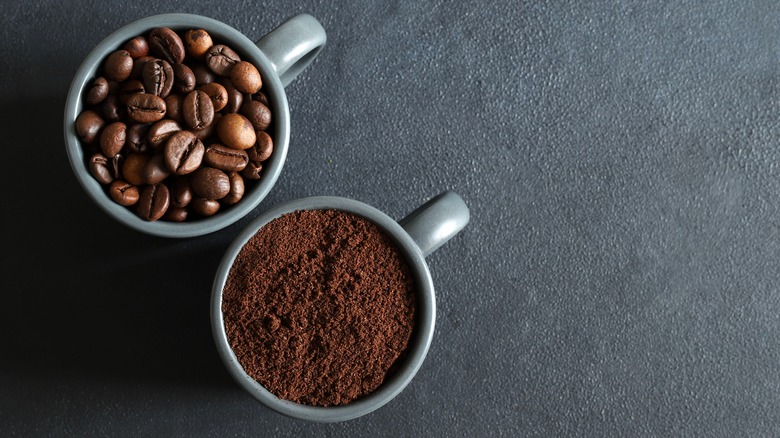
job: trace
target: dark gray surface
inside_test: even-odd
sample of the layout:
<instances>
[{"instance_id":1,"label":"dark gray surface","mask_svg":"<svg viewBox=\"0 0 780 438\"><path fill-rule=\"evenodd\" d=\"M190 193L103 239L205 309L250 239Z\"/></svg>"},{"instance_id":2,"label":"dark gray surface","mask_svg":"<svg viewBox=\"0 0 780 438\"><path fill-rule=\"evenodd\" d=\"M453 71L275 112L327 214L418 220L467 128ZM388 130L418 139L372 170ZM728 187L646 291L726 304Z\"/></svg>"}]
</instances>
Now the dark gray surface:
<instances>
[{"instance_id":1,"label":"dark gray surface","mask_svg":"<svg viewBox=\"0 0 780 438\"><path fill-rule=\"evenodd\" d=\"M777 195L780 191L779 6L776 2L673 2L667 5L638 2L448 2L383 4L302 2L228 3L155 1L151 7L124 5L103 9L98 2L10 1L1 5L2 177L2 301L0 315L0 435L389 435L771 436L780 434L780 240ZM472 221L464 232L428 259L439 299L437 330L429 356L418 375L398 398L374 414L343 424L315 425L284 418L261 407L228 378L212 344L208 318L209 288L219 257L247 219L216 234L183 242L147 237L113 224L81 193L67 165L61 134L61 114L69 79L91 47L118 26L152 13L175 12L201 13L222 20L255 38L299 11L317 16L329 33L329 44L311 68L287 89L292 115L292 141L285 171L261 210L284 200L310 195L341 195L367 202L398 218L445 188L460 192L472 209Z\"/></svg>"}]
</instances>

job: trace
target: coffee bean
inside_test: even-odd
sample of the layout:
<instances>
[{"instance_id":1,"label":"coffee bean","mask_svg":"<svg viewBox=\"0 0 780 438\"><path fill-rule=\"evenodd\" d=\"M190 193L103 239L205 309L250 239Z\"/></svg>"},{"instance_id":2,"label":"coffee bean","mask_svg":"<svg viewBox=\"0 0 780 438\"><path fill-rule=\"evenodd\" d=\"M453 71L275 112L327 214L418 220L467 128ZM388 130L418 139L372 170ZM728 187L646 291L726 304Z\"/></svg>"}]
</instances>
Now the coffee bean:
<instances>
[{"instance_id":1,"label":"coffee bean","mask_svg":"<svg viewBox=\"0 0 780 438\"><path fill-rule=\"evenodd\" d=\"M210 125L204 128L200 129L190 129L190 131L194 133L199 139L203 141L208 138L213 137L216 131L217 124L220 119L223 115L220 113L215 113L214 119Z\"/></svg>"},{"instance_id":2,"label":"coffee bean","mask_svg":"<svg viewBox=\"0 0 780 438\"><path fill-rule=\"evenodd\" d=\"M115 122L106 126L103 130L100 136L100 147L104 155L109 158L113 157L121 151L124 146L126 139L126 125L121 122Z\"/></svg>"},{"instance_id":3,"label":"coffee bean","mask_svg":"<svg viewBox=\"0 0 780 438\"><path fill-rule=\"evenodd\" d=\"M101 184L110 184L114 179L109 168L109 161L106 157L99 153L95 153L89 160L88 168L93 177Z\"/></svg>"},{"instance_id":4,"label":"coffee bean","mask_svg":"<svg viewBox=\"0 0 780 438\"><path fill-rule=\"evenodd\" d=\"M154 184L146 187L143 191L138 202L138 212L141 217L149 221L154 221L160 219L165 213L169 206L170 200L168 188L163 184Z\"/></svg>"},{"instance_id":5,"label":"coffee bean","mask_svg":"<svg viewBox=\"0 0 780 438\"><path fill-rule=\"evenodd\" d=\"M148 42L144 36L137 36L126 43L123 48L129 53L132 58L136 59L148 55L149 49Z\"/></svg>"},{"instance_id":6,"label":"coffee bean","mask_svg":"<svg viewBox=\"0 0 780 438\"><path fill-rule=\"evenodd\" d=\"M144 180L146 184L158 184L167 178L171 173L165 163L165 159L162 153L155 153L149 160L144 169L143 174Z\"/></svg>"},{"instance_id":7,"label":"coffee bean","mask_svg":"<svg viewBox=\"0 0 780 438\"><path fill-rule=\"evenodd\" d=\"M235 64L241 61L240 57L231 49L224 45L219 44L213 46L207 50L205 57L206 62L211 71L221 76L229 76L230 71Z\"/></svg>"},{"instance_id":8,"label":"coffee bean","mask_svg":"<svg viewBox=\"0 0 780 438\"><path fill-rule=\"evenodd\" d=\"M101 103L108 95L108 81L103 77L97 77L90 88L87 92L86 101L87 104L94 105Z\"/></svg>"},{"instance_id":9,"label":"coffee bean","mask_svg":"<svg viewBox=\"0 0 780 438\"><path fill-rule=\"evenodd\" d=\"M175 222L183 222L187 220L188 214L188 209L173 206L169 206L163 218L165 220Z\"/></svg>"},{"instance_id":10,"label":"coffee bean","mask_svg":"<svg viewBox=\"0 0 780 438\"><path fill-rule=\"evenodd\" d=\"M149 155L141 153L131 153L125 160L122 166L122 177L128 182L134 185L140 185L145 184L146 179L145 176L145 169L150 159Z\"/></svg>"},{"instance_id":11,"label":"coffee bean","mask_svg":"<svg viewBox=\"0 0 780 438\"><path fill-rule=\"evenodd\" d=\"M214 74L206 65L198 64L192 68L194 74L196 79L196 85L200 85L208 83L214 82L216 78Z\"/></svg>"},{"instance_id":12,"label":"coffee bean","mask_svg":"<svg viewBox=\"0 0 780 438\"><path fill-rule=\"evenodd\" d=\"M174 90L178 93L186 94L194 90L196 83L195 75L191 69L187 65L179 63L173 65L174 79Z\"/></svg>"},{"instance_id":13,"label":"coffee bean","mask_svg":"<svg viewBox=\"0 0 780 438\"><path fill-rule=\"evenodd\" d=\"M112 182L109 188L109 196L118 204L124 206L131 206L137 203L140 197L138 187L124 181L118 180L113 182Z\"/></svg>"},{"instance_id":14,"label":"coffee bean","mask_svg":"<svg viewBox=\"0 0 780 438\"><path fill-rule=\"evenodd\" d=\"M179 36L172 30L168 28L161 27L155 29L150 32L148 40L151 52L160 58L164 59L170 64L180 63L184 60L185 52L183 44Z\"/></svg>"},{"instance_id":15,"label":"coffee bean","mask_svg":"<svg viewBox=\"0 0 780 438\"><path fill-rule=\"evenodd\" d=\"M271 136L264 131L257 131L256 134L257 140L254 146L247 150L248 156L251 161L260 162L267 160L271 155L273 151L273 142Z\"/></svg>"},{"instance_id":16,"label":"coffee bean","mask_svg":"<svg viewBox=\"0 0 780 438\"><path fill-rule=\"evenodd\" d=\"M183 122L182 109L183 101L183 97L178 94L171 94L164 99L166 106L166 117L175 121L179 122Z\"/></svg>"},{"instance_id":17,"label":"coffee bean","mask_svg":"<svg viewBox=\"0 0 780 438\"><path fill-rule=\"evenodd\" d=\"M270 107L268 101L267 97L264 93L260 92L255 93L250 96L251 99L262 103L265 105Z\"/></svg>"},{"instance_id":18,"label":"coffee bean","mask_svg":"<svg viewBox=\"0 0 780 438\"><path fill-rule=\"evenodd\" d=\"M111 158L109 165L110 165L109 169L114 179L121 179L122 175L121 174L121 169L124 162L124 157L122 154L118 154Z\"/></svg>"},{"instance_id":19,"label":"coffee bean","mask_svg":"<svg viewBox=\"0 0 780 438\"><path fill-rule=\"evenodd\" d=\"M149 93L159 96L163 98L169 94L172 88L174 80L174 73L170 63L164 60L158 59L152 62L147 62L143 68L142 75L144 85Z\"/></svg>"},{"instance_id":20,"label":"coffee bean","mask_svg":"<svg viewBox=\"0 0 780 438\"><path fill-rule=\"evenodd\" d=\"M213 83L205 84L198 87L198 90L205 92L209 96L212 101L213 107L215 112L220 110L224 108L227 104L228 96L226 89L218 83L214 82Z\"/></svg>"},{"instance_id":21,"label":"coffee bean","mask_svg":"<svg viewBox=\"0 0 780 438\"><path fill-rule=\"evenodd\" d=\"M235 204L240 201L243 197L245 191L245 187L243 178L236 172L232 172L229 176L230 182L230 192L220 201L224 204L229 205Z\"/></svg>"},{"instance_id":22,"label":"coffee bean","mask_svg":"<svg viewBox=\"0 0 780 438\"><path fill-rule=\"evenodd\" d=\"M144 85L141 81L132 79L123 83L119 93L119 102L123 105L127 105L130 96L134 94L140 94L145 93L145 89Z\"/></svg>"},{"instance_id":23,"label":"coffee bean","mask_svg":"<svg viewBox=\"0 0 780 438\"><path fill-rule=\"evenodd\" d=\"M214 109L213 104L209 96L202 91L196 90L187 95L184 100L182 107L182 115L186 124L190 127L196 129L201 129L210 125L214 118Z\"/></svg>"},{"instance_id":24,"label":"coffee bean","mask_svg":"<svg viewBox=\"0 0 780 438\"><path fill-rule=\"evenodd\" d=\"M244 178L252 180L256 180L260 179L262 175L261 175L263 167L261 163L251 162L251 160L248 164L240 173Z\"/></svg>"},{"instance_id":25,"label":"coffee bean","mask_svg":"<svg viewBox=\"0 0 780 438\"><path fill-rule=\"evenodd\" d=\"M206 54L207 50L213 46L212 38L205 30L201 29L189 30L185 33L184 41L188 53L195 58L199 58Z\"/></svg>"},{"instance_id":26,"label":"coffee bean","mask_svg":"<svg viewBox=\"0 0 780 438\"><path fill-rule=\"evenodd\" d=\"M205 148L204 163L212 167L228 172L234 172L242 170L246 166L249 161L248 155L244 150L229 148L217 143L215 143Z\"/></svg>"},{"instance_id":27,"label":"coffee bean","mask_svg":"<svg viewBox=\"0 0 780 438\"><path fill-rule=\"evenodd\" d=\"M168 119L163 119L153 124L149 130L147 138L147 141L150 146L156 149L161 148L168 140L172 135L182 130L181 126L175 121Z\"/></svg>"},{"instance_id":28,"label":"coffee bean","mask_svg":"<svg viewBox=\"0 0 780 438\"><path fill-rule=\"evenodd\" d=\"M193 173L190 179L190 184L193 191L198 196L208 199L220 199L226 196L230 190L230 181L228 176L220 170L214 168L202 167Z\"/></svg>"},{"instance_id":29,"label":"coffee bean","mask_svg":"<svg viewBox=\"0 0 780 438\"><path fill-rule=\"evenodd\" d=\"M104 70L105 76L109 79L115 80L120 82L126 80L131 74L133 66L133 59L127 50L118 50L111 53L106 59L104 66Z\"/></svg>"},{"instance_id":30,"label":"coffee bean","mask_svg":"<svg viewBox=\"0 0 780 438\"><path fill-rule=\"evenodd\" d=\"M202 216L211 216L215 214L219 211L220 207L219 201L202 198L195 198L191 204L191 208L197 213Z\"/></svg>"},{"instance_id":31,"label":"coffee bean","mask_svg":"<svg viewBox=\"0 0 780 438\"><path fill-rule=\"evenodd\" d=\"M121 103L118 96L114 94L110 94L102 101L101 107L103 115L107 121L119 121L125 118L126 112L126 107L123 105Z\"/></svg>"},{"instance_id":32,"label":"coffee bean","mask_svg":"<svg viewBox=\"0 0 780 438\"><path fill-rule=\"evenodd\" d=\"M262 131L267 129L271 122L271 111L267 106L260 102L252 99L245 100L239 112L246 117L252 124L255 130Z\"/></svg>"},{"instance_id":33,"label":"coffee bean","mask_svg":"<svg viewBox=\"0 0 780 438\"><path fill-rule=\"evenodd\" d=\"M77 118L75 124L76 133L85 144L92 144L97 139L101 130L105 124L104 120L93 110L85 110Z\"/></svg>"},{"instance_id":34,"label":"coffee bean","mask_svg":"<svg viewBox=\"0 0 780 438\"><path fill-rule=\"evenodd\" d=\"M230 78L236 88L242 92L252 94L258 92L262 86L262 78L257 68L251 63L244 61L240 61L234 65L230 72Z\"/></svg>"},{"instance_id":35,"label":"coffee bean","mask_svg":"<svg viewBox=\"0 0 780 438\"><path fill-rule=\"evenodd\" d=\"M171 136L165 144L164 157L167 168L172 172L181 175L190 173L196 170L200 165L203 159L204 153L204 145L195 135L188 131L180 131Z\"/></svg>"},{"instance_id":36,"label":"coffee bean","mask_svg":"<svg viewBox=\"0 0 780 438\"><path fill-rule=\"evenodd\" d=\"M224 145L236 149L247 149L253 146L256 141L256 136L254 128L247 118L239 114L228 114L220 118L217 128L217 132L218 136Z\"/></svg>"},{"instance_id":37,"label":"coffee bean","mask_svg":"<svg viewBox=\"0 0 780 438\"><path fill-rule=\"evenodd\" d=\"M223 113L234 113L238 112L242 104L243 100L243 95L240 91L236 89L232 82L227 78L221 78L219 82L225 89L227 93L227 105L223 109Z\"/></svg>"},{"instance_id":38,"label":"coffee bean","mask_svg":"<svg viewBox=\"0 0 780 438\"><path fill-rule=\"evenodd\" d=\"M193 197L193 193L189 181L189 177L180 177L175 180L173 185L171 197L172 197L172 205L179 207L186 207L191 201Z\"/></svg>"},{"instance_id":39,"label":"coffee bean","mask_svg":"<svg viewBox=\"0 0 780 438\"><path fill-rule=\"evenodd\" d=\"M134 94L128 99L127 110L129 116L135 121L143 123L148 123L157 121L161 119L165 116L166 110L165 101L161 98L153 94L145 93L143 94Z\"/></svg>"},{"instance_id":40,"label":"coffee bean","mask_svg":"<svg viewBox=\"0 0 780 438\"><path fill-rule=\"evenodd\" d=\"M129 153L140 152L146 152L149 147L147 143L147 134L150 128L151 124L135 124L127 127L125 148Z\"/></svg>"},{"instance_id":41,"label":"coffee bean","mask_svg":"<svg viewBox=\"0 0 780 438\"><path fill-rule=\"evenodd\" d=\"M142 80L143 69L147 63L156 60L156 58L149 56L143 56L134 60L133 69L130 76L131 79L137 79Z\"/></svg>"}]
</instances>

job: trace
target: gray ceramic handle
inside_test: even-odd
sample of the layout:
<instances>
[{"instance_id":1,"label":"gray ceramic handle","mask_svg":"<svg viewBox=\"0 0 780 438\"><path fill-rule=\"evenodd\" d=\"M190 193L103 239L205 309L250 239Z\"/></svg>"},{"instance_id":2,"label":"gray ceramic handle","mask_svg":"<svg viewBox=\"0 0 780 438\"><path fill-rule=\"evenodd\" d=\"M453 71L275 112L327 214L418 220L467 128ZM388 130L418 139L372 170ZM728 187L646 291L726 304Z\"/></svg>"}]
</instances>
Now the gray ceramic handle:
<instances>
[{"instance_id":1,"label":"gray ceramic handle","mask_svg":"<svg viewBox=\"0 0 780 438\"><path fill-rule=\"evenodd\" d=\"M313 16L306 14L301 14L291 18L266 35L256 43L259 48L269 59L273 65L284 87L294 80L313 60L323 48L326 42L326 33L322 26Z\"/></svg>"},{"instance_id":2,"label":"gray ceramic handle","mask_svg":"<svg viewBox=\"0 0 780 438\"><path fill-rule=\"evenodd\" d=\"M412 238L421 250L424 256L428 256L464 228L469 221L470 215L469 210L462 198L454 192L448 191L442 193L415 210L402 220L398 222Z\"/></svg>"}]
</instances>

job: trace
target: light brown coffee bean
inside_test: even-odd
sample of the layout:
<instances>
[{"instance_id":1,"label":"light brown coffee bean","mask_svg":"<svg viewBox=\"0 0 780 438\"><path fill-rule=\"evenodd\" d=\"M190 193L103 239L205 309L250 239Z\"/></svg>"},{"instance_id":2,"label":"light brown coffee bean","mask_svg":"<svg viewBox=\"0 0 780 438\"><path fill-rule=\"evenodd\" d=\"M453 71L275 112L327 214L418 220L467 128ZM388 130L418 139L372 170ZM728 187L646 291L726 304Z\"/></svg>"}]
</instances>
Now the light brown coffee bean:
<instances>
[{"instance_id":1,"label":"light brown coffee bean","mask_svg":"<svg viewBox=\"0 0 780 438\"><path fill-rule=\"evenodd\" d=\"M228 102L228 95L227 91L224 86L215 82L210 83L202 85L197 88L205 93L211 98L213 105L214 112L222 110L227 104Z\"/></svg>"},{"instance_id":2,"label":"light brown coffee bean","mask_svg":"<svg viewBox=\"0 0 780 438\"><path fill-rule=\"evenodd\" d=\"M188 30L185 34L184 41L188 53L195 58L200 58L204 56L209 48L213 47L213 42L211 37L206 30L201 29L193 30Z\"/></svg>"},{"instance_id":3,"label":"light brown coffee bean","mask_svg":"<svg viewBox=\"0 0 780 438\"><path fill-rule=\"evenodd\" d=\"M100 136L100 148L106 158L112 158L121 151L125 144L126 138L126 125L121 122L114 122L104 128Z\"/></svg>"},{"instance_id":4,"label":"light brown coffee bean","mask_svg":"<svg viewBox=\"0 0 780 438\"><path fill-rule=\"evenodd\" d=\"M139 188L125 181L118 180L113 182L112 182L109 188L109 196L118 204L124 206L131 206L137 203L140 197Z\"/></svg>"},{"instance_id":5,"label":"light brown coffee bean","mask_svg":"<svg viewBox=\"0 0 780 438\"><path fill-rule=\"evenodd\" d=\"M120 82L129 78L133 68L133 59L127 50L118 50L113 52L107 57L103 66L106 78Z\"/></svg>"},{"instance_id":6,"label":"light brown coffee bean","mask_svg":"<svg viewBox=\"0 0 780 438\"><path fill-rule=\"evenodd\" d=\"M123 48L129 53L132 58L136 59L142 57L147 56L149 52L149 48L147 40L144 36L137 36L126 43Z\"/></svg>"},{"instance_id":7,"label":"light brown coffee bean","mask_svg":"<svg viewBox=\"0 0 780 438\"><path fill-rule=\"evenodd\" d=\"M166 143L164 151L165 164L170 171L179 175L189 174L199 168L203 159L204 153L204 145L195 135L188 131L180 131L171 136Z\"/></svg>"},{"instance_id":8,"label":"light brown coffee bean","mask_svg":"<svg viewBox=\"0 0 780 438\"><path fill-rule=\"evenodd\" d=\"M228 176L220 170L208 167L202 167L195 171L190 178L190 185L194 193L200 197L208 199L220 199L226 196L230 190L230 181Z\"/></svg>"},{"instance_id":9,"label":"light brown coffee bean","mask_svg":"<svg viewBox=\"0 0 780 438\"><path fill-rule=\"evenodd\" d=\"M248 155L244 150L229 148L217 143L215 143L205 148L204 163L212 167L228 172L236 172L244 169L249 161Z\"/></svg>"},{"instance_id":10,"label":"light brown coffee bean","mask_svg":"<svg viewBox=\"0 0 780 438\"><path fill-rule=\"evenodd\" d=\"M221 201L223 204L230 205L236 204L238 202L242 199L245 191L245 187L243 178L236 172L229 173L230 183L230 192Z\"/></svg>"},{"instance_id":11,"label":"light brown coffee bean","mask_svg":"<svg viewBox=\"0 0 780 438\"><path fill-rule=\"evenodd\" d=\"M262 86L262 78L257 68L253 64L246 61L241 61L236 63L230 71L230 78L236 88L243 93L253 94L259 91Z\"/></svg>"},{"instance_id":12,"label":"light brown coffee bean","mask_svg":"<svg viewBox=\"0 0 780 438\"><path fill-rule=\"evenodd\" d=\"M217 127L217 135L224 145L236 149L247 149L252 147L256 141L256 136L254 128L247 118L239 114L226 114L220 118Z\"/></svg>"}]
</instances>

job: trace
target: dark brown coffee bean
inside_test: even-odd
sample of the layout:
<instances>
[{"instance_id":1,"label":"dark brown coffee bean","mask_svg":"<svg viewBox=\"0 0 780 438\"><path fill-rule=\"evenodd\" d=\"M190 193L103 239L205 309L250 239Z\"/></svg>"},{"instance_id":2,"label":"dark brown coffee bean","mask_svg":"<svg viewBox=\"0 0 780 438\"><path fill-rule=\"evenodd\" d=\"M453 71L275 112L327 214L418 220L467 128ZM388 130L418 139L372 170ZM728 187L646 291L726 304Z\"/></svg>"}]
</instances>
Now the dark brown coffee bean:
<instances>
[{"instance_id":1,"label":"dark brown coffee bean","mask_svg":"<svg viewBox=\"0 0 780 438\"><path fill-rule=\"evenodd\" d=\"M157 149L162 147L172 135L182 130L181 126L175 121L168 119L163 119L153 124L149 130L147 138L148 144L153 148Z\"/></svg>"},{"instance_id":2,"label":"dark brown coffee bean","mask_svg":"<svg viewBox=\"0 0 780 438\"><path fill-rule=\"evenodd\" d=\"M125 81L122 85L119 94L119 102L123 105L127 105L130 96L134 94L140 94L145 93L145 89L144 85L141 81L132 79L131 80Z\"/></svg>"},{"instance_id":3,"label":"dark brown coffee bean","mask_svg":"<svg viewBox=\"0 0 780 438\"><path fill-rule=\"evenodd\" d=\"M170 200L168 188L163 184L149 185L143 190L138 203L138 213L142 218L151 221L159 220L165 213L169 206Z\"/></svg>"},{"instance_id":4,"label":"dark brown coffee bean","mask_svg":"<svg viewBox=\"0 0 780 438\"><path fill-rule=\"evenodd\" d=\"M235 204L240 201L243 197L245 191L245 187L243 178L236 172L232 172L229 176L230 180L230 191L227 196L220 201L224 204L229 205Z\"/></svg>"},{"instance_id":5,"label":"dark brown coffee bean","mask_svg":"<svg viewBox=\"0 0 780 438\"><path fill-rule=\"evenodd\" d=\"M223 113L234 113L238 112L242 104L243 100L243 93L236 89L230 79L226 78L221 78L219 82L225 89L227 93L227 105L223 109Z\"/></svg>"},{"instance_id":6,"label":"dark brown coffee bean","mask_svg":"<svg viewBox=\"0 0 780 438\"><path fill-rule=\"evenodd\" d=\"M126 138L126 125L121 122L115 122L106 126L103 130L100 136L100 147L104 155L109 158L113 157L121 151L125 144Z\"/></svg>"},{"instance_id":7,"label":"dark brown coffee bean","mask_svg":"<svg viewBox=\"0 0 780 438\"><path fill-rule=\"evenodd\" d=\"M183 122L182 110L183 100L183 96L176 94L171 94L164 99L166 106L166 117L175 121L179 122Z\"/></svg>"},{"instance_id":8,"label":"dark brown coffee bean","mask_svg":"<svg viewBox=\"0 0 780 438\"><path fill-rule=\"evenodd\" d=\"M200 58L206 54L207 50L213 46L213 42L211 37L205 30L201 29L193 30L189 30L185 33L184 42L188 53L195 58Z\"/></svg>"},{"instance_id":9,"label":"dark brown coffee bean","mask_svg":"<svg viewBox=\"0 0 780 438\"><path fill-rule=\"evenodd\" d=\"M246 117L254 127L255 130L262 131L267 129L271 122L271 112L269 108L260 102L251 99L245 100L239 112Z\"/></svg>"},{"instance_id":10,"label":"dark brown coffee bean","mask_svg":"<svg viewBox=\"0 0 780 438\"><path fill-rule=\"evenodd\" d=\"M207 167L202 167L193 173L190 179L190 184L193 191L198 196L208 199L220 199L226 196L230 190L230 181L228 176L220 170Z\"/></svg>"},{"instance_id":11,"label":"dark brown coffee bean","mask_svg":"<svg viewBox=\"0 0 780 438\"><path fill-rule=\"evenodd\" d=\"M161 98L153 94L145 93L143 94L134 94L128 99L127 110L129 116L134 120L141 123L146 123L155 122L162 119L165 115L166 111L165 101Z\"/></svg>"},{"instance_id":12,"label":"dark brown coffee bean","mask_svg":"<svg viewBox=\"0 0 780 438\"><path fill-rule=\"evenodd\" d=\"M106 157L99 153L97 153L90 157L88 167L91 174L100 184L110 184L114 179L109 168L109 161Z\"/></svg>"},{"instance_id":13,"label":"dark brown coffee bean","mask_svg":"<svg viewBox=\"0 0 780 438\"><path fill-rule=\"evenodd\" d=\"M205 58L206 62L210 70L220 76L230 76L230 71L235 64L241 61L240 57L231 49L224 45L219 44L213 46L206 51Z\"/></svg>"},{"instance_id":14,"label":"dark brown coffee bean","mask_svg":"<svg viewBox=\"0 0 780 438\"><path fill-rule=\"evenodd\" d=\"M205 164L218 169L228 172L236 172L244 169L249 161L247 153L243 150L230 148L217 143L214 143L206 148L204 158Z\"/></svg>"},{"instance_id":15,"label":"dark brown coffee bean","mask_svg":"<svg viewBox=\"0 0 780 438\"><path fill-rule=\"evenodd\" d=\"M75 122L75 126L76 132L83 142L87 144L92 144L98 137L102 128L105 124L104 120L95 111L87 110L80 113Z\"/></svg>"},{"instance_id":16,"label":"dark brown coffee bean","mask_svg":"<svg viewBox=\"0 0 780 438\"><path fill-rule=\"evenodd\" d=\"M111 95L116 95L118 94L121 87L121 82L114 80L107 80L108 86L108 94Z\"/></svg>"},{"instance_id":17,"label":"dark brown coffee bean","mask_svg":"<svg viewBox=\"0 0 780 438\"><path fill-rule=\"evenodd\" d=\"M214 83L205 84L198 87L198 90L205 92L209 96L212 101L214 112L219 111L227 105L228 101L228 95L226 90L224 86L220 85L219 83L213 82Z\"/></svg>"},{"instance_id":18,"label":"dark brown coffee bean","mask_svg":"<svg viewBox=\"0 0 780 438\"><path fill-rule=\"evenodd\" d=\"M147 92L163 98L167 96L171 91L174 80L174 73L170 63L164 60L158 59L152 62L147 62L143 68L142 74L143 82Z\"/></svg>"},{"instance_id":19,"label":"dark brown coffee bean","mask_svg":"<svg viewBox=\"0 0 780 438\"><path fill-rule=\"evenodd\" d=\"M188 209L184 208L176 207L171 204L162 219L169 221L174 222L183 222L187 220L188 214Z\"/></svg>"},{"instance_id":20,"label":"dark brown coffee bean","mask_svg":"<svg viewBox=\"0 0 780 438\"><path fill-rule=\"evenodd\" d=\"M92 85L87 92L86 103L92 105L96 105L102 102L108 95L108 81L103 77L99 77L95 79Z\"/></svg>"},{"instance_id":21,"label":"dark brown coffee bean","mask_svg":"<svg viewBox=\"0 0 780 438\"><path fill-rule=\"evenodd\" d=\"M109 94L103 101L101 105L102 113L106 120L112 122L119 121L125 118L126 114L126 110L125 106L121 104L118 96L114 94Z\"/></svg>"},{"instance_id":22,"label":"dark brown coffee bean","mask_svg":"<svg viewBox=\"0 0 780 438\"><path fill-rule=\"evenodd\" d=\"M242 92L252 94L258 92L262 86L262 78L257 68L251 63L244 61L240 61L234 65L230 72L230 78L236 88Z\"/></svg>"},{"instance_id":23,"label":"dark brown coffee bean","mask_svg":"<svg viewBox=\"0 0 780 438\"><path fill-rule=\"evenodd\" d=\"M142 80L142 73L146 63L149 62L154 61L156 58L149 56L143 56L134 60L133 69L130 76L131 79L137 79Z\"/></svg>"},{"instance_id":24,"label":"dark brown coffee bean","mask_svg":"<svg viewBox=\"0 0 780 438\"><path fill-rule=\"evenodd\" d=\"M214 135L216 131L217 124L223 114L219 113L215 113L214 119L210 125L204 128L200 129L191 129L190 131L196 135L200 140L204 141Z\"/></svg>"},{"instance_id":25,"label":"dark brown coffee bean","mask_svg":"<svg viewBox=\"0 0 780 438\"><path fill-rule=\"evenodd\" d=\"M110 184L109 193L110 197L118 204L124 206L131 206L137 203L140 197L138 187L124 181L118 180Z\"/></svg>"},{"instance_id":26,"label":"dark brown coffee bean","mask_svg":"<svg viewBox=\"0 0 780 438\"><path fill-rule=\"evenodd\" d=\"M195 198L191 204L191 208L197 213L202 216L211 216L217 213L220 209L220 205L218 201L209 199L201 198Z\"/></svg>"},{"instance_id":27,"label":"dark brown coffee bean","mask_svg":"<svg viewBox=\"0 0 780 438\"><path fill-rule=\"evenodd\" d=\"M261 175L263 167L261 163L252 162L250 161L246 167L240 173L244 178L252 180L256 180L260 179L262 175Z\"/></svg>"},{"instance_id":28,"label":"dark brown coffee bean","mask_svg":"<svg viewBox=\"0 0 780 438\"><path fill-rule=\"evenodd\" d=\"M146 152L149 148L147 141L147 134L150 128L151 124L134 124L127 128L125 145L126 151L131 153Z\"/></svg>"},{"instance_id":29,"label":"dark brown coffee bean","mask_svg":"<svg viewBox=\"0 0 780 438\"><path fill-rule=\"evenodd\" d=\"M254 146L247 150L248 156L251 161L260 162L267 160L271 155L273 151L273 142L271 137L264 131L257 131L256 134L257 140Z\"/></svg>"},{"instance_id":30,"label":"dark brown coffee bean","mask_svg":"<svg viewBox=\"0 0 780 438\"><path fill-rule=\"evenodd\" d=\"M155 153L149 160L144 169L143 177L146 184L158 184L170 176L170 172L166 165L164 156L160 153Z\"/></svg>"},{"instance_id":31,"label":"dark brown coffee bean","mask_svg":"<svg viewBox=\"0 0 780 438\"><path fill-rule=\"evenodd\" d=\"M145 169L150 159L150 155L139 153L132 153L126 158L122 167L122 177L128 182L134 185L140 185L145 184Z\"/></svg>"},{"instance_id":32,"label":"dark brown coffee bean","mask_svg":"<svg viewBox=\"0 0 780 438\"><path fill-rule=\"evenodd\" d=\"M213 82L216 80L216 76L214 74L206 65L199 64L191 68L192 69L196 79L196 85L200 85Z\"/></svg>"},{"instance_id":33,"label":"dark brown coffee bean","mask_svg":"<svg viewBox=\"0 0 780 438\"><path fill-rule=\"evenodd\" d=\"M172 30L168 28L161 27L151 31L149 35L148 42L151 52L160 58L164 59L170 64L180 63L184 60L185 52L183 44L179 36Z\"/></svg>"},{"instance_id":34,"label":"dark brown coffee bean","mask_svg":"<svg viewBox=\"0 0 780 438\"><path fill-rule=\"evenodd\" d=\"M122 154L118 154L111 158L109 165L110 165L109 169L114 179L122 179L121 170L122 166L124 162L124 157Z\"/></svg>"},{"instance_id":35,"label":"dark brown coffee bean","mask_svg":"<svg viewBox=\"0 0 780 438\"><path fill-rule=\"evenodd\" d=\"M164 156L167 167L170 171L179 175L188 174L198 169L203 159L204 153L204 145L195 135L188 131L180 131L171 136L165 144Z\"/></svg>"},{"instance_id":36,"label":"dark brown coffee bean","mask_svg":"<svg viewBox=\"0 0 780 438\"><path fill-rule=\"evenodd\" d=\"M214 118L214 109L213 104L209 96L202 91L196 90L187 95L184 100L182 107L182 115L185 122L190 128L201 129L210 125Z\"/></svg>"},{"instance_id":37,"label":"dark brown coffee bean","mask_svg":"<svg viewBox=\"0 0 780 438\"><path fill-rule=\"evenodd\" d=\"M123 48L129 53L132 58L136 59L148 55L149 49L148 42L144 36L137 36L126 43Z\"/></svg>"},{"instance_id":38,"label":"dark brown coffee bean","mask_svg":"<svg viewBox=\"0 0 780 438\"><path fill-rule=\"evenodd\" d=\"M191 201L193 197L193 193L189 181L189 177L180 177L175 180L172 190L171 198L172 205L179 207L186 207Z\"/></svg>"},{"instance_id":39,"label":"dark brown coffee bean","mask_svg":"<svg viewBox=\"0 0 780 438\"><path fill-rule=\"evenodd\" d=\"M217 135L224 145L236 149L247 149L252 147L256 141L256 137L255 130L249 120L245 117L239 114L227 114L220 118L217 128Z\"/></svg>"},{"instance_id":40,"label":"dark brown coffee bean","mask_svg":"<svg viewBox=\"0 0 780 438\"><path fill-rule=\"evenodd\" d=\"M120 82L126 80L131 74L133 66L133 59L126 50L118 50L111 53L106 59L104 66L104 71L105 75L108 79L115 80Z\"/></svg>"},{"instance_id":41,"label":"dark brown coffee bean","mask_svg":"<svg viewBox=\"0 0 780 438\"><path fill-rule=\"evenodd\" d=\"M250 96L251 99L262 103L270 108L267 97L264 93L260 92L255 93Z\"/></svg>"},{"instance_id":42,"label":"dark brown coffee bean","mask_svg":"<svg viewBox=\"0 0 780 438\"><path fill-rule=\"evenodd\" d=\"M173 65L174 79L174 89L177 93L186 94L194 90L196 83L195 76L192 70L187 65L179 63Z\"/></svg>"}]
</instances>

